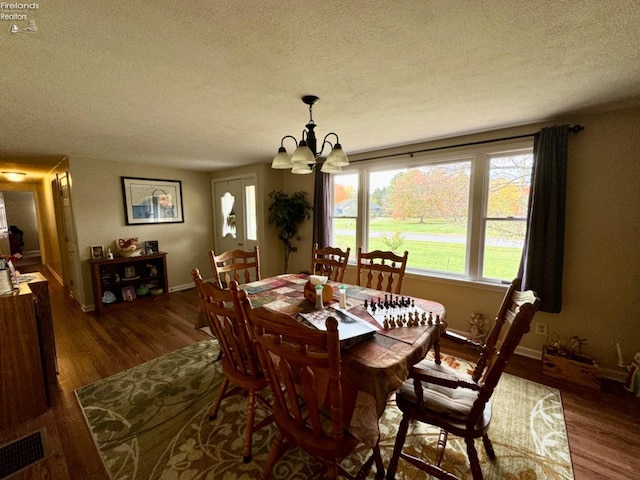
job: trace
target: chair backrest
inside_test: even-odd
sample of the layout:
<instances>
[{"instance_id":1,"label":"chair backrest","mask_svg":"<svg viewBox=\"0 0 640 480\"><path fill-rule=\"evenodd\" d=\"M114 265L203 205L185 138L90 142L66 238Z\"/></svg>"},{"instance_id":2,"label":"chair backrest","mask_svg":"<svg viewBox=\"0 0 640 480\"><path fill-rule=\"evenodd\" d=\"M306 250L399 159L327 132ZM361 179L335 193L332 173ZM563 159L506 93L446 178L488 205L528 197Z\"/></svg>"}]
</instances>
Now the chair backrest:
<instances>
[{"instance_id":1,"label":"chair backrest","mask_svg":"<svg viewBox=\"0 0 640 480\"><path fill-rule=\"evenodd\" d=\"M504 327L506 331L503 339L493 357L489 360L487 368L478 383L480 387L478 398L474 403L467 421L467 427L473 426L485 409L485 404L489 401L510 358L524 335L529 332L532 320L540 305L540 300L534 292L530 290L522 292L516 292L519 300L518 306L508 310L514 314L506 314L507 320Z\"/></svg>"},{"instance_id":2,"label":"chair backrest","mask_svg":"<svg viewBox=\"0 0 640 480\"><path fill-rule=\"evenodd\" d=\"M212 249L209 253L209 257L214 275L218 280L220 287L224 288L233 280L240 284L247 283L261 279L260 272L260 268L259 251L257 245L250 251L239 250L226 251L216 255Z\"/></svg>"},{"instance_id":3,"label":"chair backrest","mask_svg":"<svg viewBox=\"0 0 640 480\"><path fill-rule=\"evenodd\" d=\"M306 327L287 315L275 312L265 307L249 308L245 311L252 328L260 361L272 394L274 418L280 429L287 432L289 437L299 442L299 446L311 453L335 450L344 436L343 403L340 379L341 375L340 352L337 320L330 316L326 322L327 332Z\"/></svg>"},{"instance_id":4,"label":"chair backrest","mask_svg":"<svg viewBox=\"0 0 640 480\"><path fill-rule=\"evenodd\" d=\"M192 275L200 297L201 306L207 318L210 327L220 345L222 353L222 367L226 374L232 376L235 372L239 375L246 377L262 375L257 354L253 345L242 305L249 302L245 290L239 290L236 282L231 280L226 290L211 282L203 280L198 270L194 268Z\"/></svg>"},{"instance_id":5,"label":"chair backrest","mask_svg":"<svg viewBox=\"0 0 640 480\"><path fill-rule=\"evenodd\" d=\"M503 327L506 323L510 323L515 316L517 309L531 298L528 292L520 292L521 282L521 278L517 278L512 281L505 293L491 329L484 343L481 347L481 351L474 370L472 377L475 382L479 380L488 362L494 354L499 340L504 337Z\"/></svg>"},{"instance_id":6,"label":"chair backrest","mask_svg":"<svg viewBox=\"0 0 640 480\"><path fill-rule=\"evenodd\" d=\"M338 282L342 282L344 277L350 253L350 247L345 250L335 247L318 248L318 244L314 242L312 250L312 274L327 276L330 279Z\"/></svg>"},{"instance_id":7,"label":"chair backrest","mask_svg":"<svg viewBox=\"0 0 640 480\"><path fill-rule=\"evenodd\" d=\"M375 250L370 252L363 252L362 247L358 247L357 262L357 277L356 281L357 285L363 286L396 294L400 294L404 275L408 258L408 251L405 251L403 256L398 255L390 251Z\"/></svg>"}]
</instances>

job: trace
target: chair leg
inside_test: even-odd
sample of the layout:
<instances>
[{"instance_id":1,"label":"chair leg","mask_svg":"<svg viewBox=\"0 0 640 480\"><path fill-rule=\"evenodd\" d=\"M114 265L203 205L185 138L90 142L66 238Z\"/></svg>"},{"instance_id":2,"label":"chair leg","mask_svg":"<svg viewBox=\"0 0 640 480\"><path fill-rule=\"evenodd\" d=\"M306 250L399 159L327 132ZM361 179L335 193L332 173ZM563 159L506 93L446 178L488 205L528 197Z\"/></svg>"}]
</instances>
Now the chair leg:
<instances>
[{"instance_id":1,"label":"chair leg","mask_svg":"<svg viewBox=\"0 0 640 480\"><path fill-rule=\"evenodd\" d=\"M210 420L214 420L216 417L220 407L221 402L225 395L229 384L229 380L225 377L221 385L219 393L215 404L213 408L210 412L209 417Z\"/></svg>"},{"instance_id":2,"label":"chair leg","mask_svg":"<svg viewBox=\"0 0 640 480\"><path fill-rule=\"evenodd\" d=\"M327 461L326 464L327 469L325 478L328 480L336 480L338 477L338 467L337 462L335 459L332 461Z\"/></svg>"},{"instance_id":3,"label":"chair leg","mask_svg":"<svg viewBox=\"0 0 640 480\"><path fill-rule=\"evenodd\" d=\"M273 443L271 448L262 473L261 480L268 480L271 474L271 472L276 462L280 457L283 453L285 448L285 438L282 432L278 430L278 433Z\"/></svg>"},{"instance_id":4,"label":"chair leg","mask_svg":"<svg viewBox=\"0 0 640 480\"><path fill-rule=\"evenodd\" d=\"M403 415L396 438L393 453L389 465L386 476L386 480L394 480L401 452L405 441L408 428L409 424L409 417Z\"/></svg>"},{"instance_id":5,"label":"chair leg","mask_svg":"<svg viewBox=\"0 0 640 480\"><path fill-rule=\"evenodd\" d=\"M347 472L338 464L338 469L339 475L342 475L348 478L353 478L356 480L362 480L368 477L372 464L376 464L376 469L375 480L383 480L385 472L379 445L378 443L373 449L372 454L366 461L354 477Z\"/></svg>"},{"instance_id":6,"label":"chair leg","mask_svg":"<svg viewBox=\"0 0 640 480\"><path fill-rule=\"evenodd\" d=\"M441 464L444 457L447 442L448 438L448 432L441 428L438 440L436 450L436 455L435 466L440 467Z\"/></svg>"},{"instance_id":7,"label":"chair leg","mask_svg":"<svg viewBox=\"0 0 640 480\"><path fill-rule=\"evenodd\" d=\"M467 445L467 452L471 469L473 480L483 480L483 476L473 438L464 438Z\"/></svg>"},{"instance_id":8,"label":"chair leg","mask_svg":"<svg viewBox=\"0 0 640 480\"><path fill-rule=\"evenodd\" d=\"M255 415L256 391L252 389L249 392L248 406L247 415L244 447L243 454L243 462L248 464L251 460L252 444L252 437L254 426Z\"/></svg>"},{"instance_id":9,"label":"chair leg","mask_svg":"<svg viewBox=\"0 0 640 480\"><path fill-rule=\"evenodd\" d=\"M380 448L377 443L373 451L374 461L376 466L376 470L375 479L378 480L383 480L385 473L384 464L382 458Z\"/></svg>"},{"instance_id":10,"label":"chair leg","mask_svg":"<svg viewBox=\"0 0 640 480\"><path fill-rule=\"evenodd\" d=\"M492 443L487 433L482 438L485 450L488 456L493 461L496 457Z\"/></svg>"}]
</instances>

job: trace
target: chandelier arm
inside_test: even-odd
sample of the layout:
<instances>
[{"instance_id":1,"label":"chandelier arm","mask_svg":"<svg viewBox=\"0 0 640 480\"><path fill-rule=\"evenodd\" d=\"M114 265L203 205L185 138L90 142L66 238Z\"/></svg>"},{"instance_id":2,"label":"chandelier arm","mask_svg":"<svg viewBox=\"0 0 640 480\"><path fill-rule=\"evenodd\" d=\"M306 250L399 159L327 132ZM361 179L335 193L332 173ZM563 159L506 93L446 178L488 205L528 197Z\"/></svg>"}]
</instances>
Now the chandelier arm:
<instances>
[{"instance_id":1,"label":"chandelier arm","mask_svg":"<svg viewBox=\"0 0 640 480\"><path fill-rule=\"evenodd\" d=\"M297 139L293 136L289 135L285 135L281 140L281 147L284 147L284 140L287 138L289 138L293 139L296 145L296 149L298 147L298 143Z\"/></svg>"},{"instance_id":2,"label":"chandelier arm","mask_svg":"<svg viewBox=\"0 0 640 480\"><path fill-rule=\"evenodd\" d=\"M332 135L336 137L336 141L335 144L339 144L339 138L337 134L333 132L329 132L331 133L326 134L323 140L321 149L319 151L317 155L317 156L321 156L324 150L325 144L329 144L332 150L334 147L334 143L333 145L330 141L326 140Z\"/></svg>"}]
</instances>

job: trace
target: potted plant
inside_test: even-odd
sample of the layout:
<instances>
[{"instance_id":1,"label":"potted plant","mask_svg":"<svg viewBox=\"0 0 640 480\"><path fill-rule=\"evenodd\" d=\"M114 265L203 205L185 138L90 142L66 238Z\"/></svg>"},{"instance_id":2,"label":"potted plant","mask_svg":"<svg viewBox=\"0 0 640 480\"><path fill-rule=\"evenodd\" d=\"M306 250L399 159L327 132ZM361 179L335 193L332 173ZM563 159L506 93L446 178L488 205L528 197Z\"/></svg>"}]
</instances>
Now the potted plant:
<instances>
[{"instance_id":1,"label":"potted plant","mask_svg":"<svg viewBox=\"0 0 640 480\"><path fill-rule=\"evenodd\" d=\"M289 259L290 253L298 250L293 241L301 240L298 232L300 226L304 220L310 218L310 212L313 207L306 199L306 192L297 192L289 195L281 191L272 191L269 195L273 201L269 209L269 223L274 225L280 229L278 237L282 241L284 248L284 272L288 274Z\"/></svg>"}]
</instances>

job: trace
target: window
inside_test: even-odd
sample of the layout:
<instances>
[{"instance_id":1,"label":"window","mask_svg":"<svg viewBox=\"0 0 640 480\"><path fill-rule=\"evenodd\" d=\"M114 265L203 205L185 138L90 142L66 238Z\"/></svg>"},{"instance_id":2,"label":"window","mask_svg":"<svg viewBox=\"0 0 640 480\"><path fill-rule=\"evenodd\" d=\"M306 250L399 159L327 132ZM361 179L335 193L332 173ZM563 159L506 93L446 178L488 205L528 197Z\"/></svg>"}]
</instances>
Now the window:
<instances>
[{"instance_id":1,"label":"window","mask_svg":"<svg viewBox=\"0 0 640 480\"><path fill-rule=\"evenodd\" d=\"M247 240L257 241L257 222L256 199L256 189L255 185L245 185L245 198L246 220L246 236Z\"/></svg>"},{"instance_id":2,"label":"window","mask_svg":"<svg viewBox=\"0 0 640 480\"><path fill-rule=\"evenodd\" d=\"M333 203L332 233L333 231L332 245L344 249L351 248L351 252L356 252L356 229L358 210L358 203L359 197L358 193L359 177L358 173L337 175L333 177L332 193ZM356 258L352 254L350 258Z\"/></svg>"},{"instance_id":3,"label":"window","mask_svg":"<svg viewBox=\"0 0 640 480\"><path fill-rule=\"evenodd\" d=\"M333 175L333 233L332 244L342 248L351 247L353 252L361 244L365 250L391 250L401 254L405 249L410 252L407 271L420 274L452 277L491 282L511 281L517 275L524 239L532 162L531 142L515 144L509 149L488 144L458 152L451 149L445 154L413 156L409 159L389 159L383 162L355 162L344 173Z\"/></svg>"},{"instance_id":4,"label":"window","mask_svg":"<svg viewBox=\"0 0 640 480\"><path fill-rule=\"evenodd\" d=\"M483 233L482 278L507 280L515 278L524 244L533 157L531 153L521 153L512 155L490 156L488 160L488 177L487 200L483 218Z\"/></svg>"}]
</instances>

